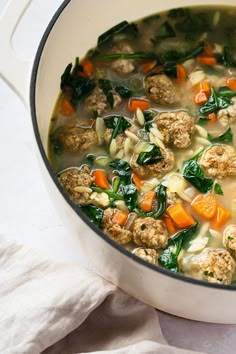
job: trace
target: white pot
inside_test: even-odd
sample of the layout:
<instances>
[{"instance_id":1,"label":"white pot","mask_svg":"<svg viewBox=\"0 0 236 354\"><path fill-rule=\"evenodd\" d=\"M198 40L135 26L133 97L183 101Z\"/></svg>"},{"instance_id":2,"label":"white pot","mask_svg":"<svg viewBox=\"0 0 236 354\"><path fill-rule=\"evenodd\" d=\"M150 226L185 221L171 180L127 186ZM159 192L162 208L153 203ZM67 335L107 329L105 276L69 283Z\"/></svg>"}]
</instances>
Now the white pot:
<instances>
[{"instance_id":1,"label":"white pot","mask_svg":"<svg viewBox=\"0 0 236 354\"><path fill-rule=\"evenodd\" d=\"M30 107L37 145L44 171L45 181L50 194L63 215L65 221L71 228L71 232L76 234L80 241L82 251L90 260L95 270L133 296L163 311L179 316L196 320L219 323L236 323L236 309L233 305L236 299L236 286L225 286L203 282L185 277L151 265L132 255L107 237L99 230L88 222L74 207L59 185L46 157L48 128L53 107L59 93L60 77L66 65L77 56L83 56L89 48L95 46L98 35L122 20L132 21L153 13L179 6L179 0L147 0L143 1L131 0L98 0L65 0L55 15L45 33L40 45L32 68L31 63L19 61L15 56L10 44L10 40L16 24L30 0L13 0L9 5L0 21L0 38L1 52L5 55L0 57L0 74L21 98L26 105ZM235 5L235 0L181 0L181 6L215 4L224 5ZM31 85L28 81L31 74Z\"/></svg>"}]
</instances>

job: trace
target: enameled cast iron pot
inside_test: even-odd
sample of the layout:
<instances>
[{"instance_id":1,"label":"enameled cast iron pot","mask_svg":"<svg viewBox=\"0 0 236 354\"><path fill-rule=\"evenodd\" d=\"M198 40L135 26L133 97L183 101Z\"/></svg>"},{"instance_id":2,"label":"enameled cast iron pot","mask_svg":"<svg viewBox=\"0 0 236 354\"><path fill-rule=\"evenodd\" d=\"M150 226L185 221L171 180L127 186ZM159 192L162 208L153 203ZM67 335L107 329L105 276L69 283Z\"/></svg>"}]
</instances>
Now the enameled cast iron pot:
<instances>
[{"instance_id":1,"label":"enameled cast iron pot","mask_svg":"<svg viewBox=\"0 0 236 354\"><path fill-rule=\"evenodd\" d=\"M146 303L169 313L190 319L220 323L236 323L236 286L213 284L182 276L152 265L133 255L107 237L96 227L90 224L81 212L75 208L60 186L51 168L47 158L47 139L50 117L59 92L60 77L66 65L77 56L82 57L88 49L96 45L97 36L114 25L124 20L133 21L156 12L180 6L201 5L235 5L235 0L182 0L180 5L179 0L147 0L143 1L127 0L65 0L51 21L41 41L32 67L31 62L24 62L16 58L10 43L12 35L18 22L30 0L12 0L0 20L0 45L1 49L0 64L0 75L22 99L26 106L30 108L35 137L46 185L57 208L70 228L70 237L78 237L80 244L80 250L89 258L94 269L122 289Z\"/></svg>"}]
</instances>

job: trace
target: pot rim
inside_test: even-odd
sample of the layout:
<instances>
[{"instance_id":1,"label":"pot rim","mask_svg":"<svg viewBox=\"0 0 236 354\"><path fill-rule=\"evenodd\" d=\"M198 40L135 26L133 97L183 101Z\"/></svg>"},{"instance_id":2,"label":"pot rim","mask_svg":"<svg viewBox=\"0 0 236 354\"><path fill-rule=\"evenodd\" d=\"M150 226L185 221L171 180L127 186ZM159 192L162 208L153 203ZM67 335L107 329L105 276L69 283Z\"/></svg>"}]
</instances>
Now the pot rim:
<instances>
[{"instance_id":1,"label":"pot rim","mask_svg":"<svg viewBox=\"0 0 236 354\"><path fill-rule=\"evenodd\" d=\"M44 48L51 31L64 10L72 0L64 0L63 2L57 10L49 23L43 35L39 45L34 59L30 83L30 109L33 128L36 141L42 158L48 172L55 185L66 201L78 216L100 237L107 243L125 256L129 257L134 261L151 270L171 278L194 285L202 286L214 289L225 290L236 290L236 284L223 285L225 284L212 283L186 276L181 273L175 273L156 265L154 265L143 260L139 257L130 252L103 233L101 229L88 220L86 216L73 203L60 184L50 164L43 146L37 121L36 108L36 85L39 65Z\"/></svg>"}]
</instances>

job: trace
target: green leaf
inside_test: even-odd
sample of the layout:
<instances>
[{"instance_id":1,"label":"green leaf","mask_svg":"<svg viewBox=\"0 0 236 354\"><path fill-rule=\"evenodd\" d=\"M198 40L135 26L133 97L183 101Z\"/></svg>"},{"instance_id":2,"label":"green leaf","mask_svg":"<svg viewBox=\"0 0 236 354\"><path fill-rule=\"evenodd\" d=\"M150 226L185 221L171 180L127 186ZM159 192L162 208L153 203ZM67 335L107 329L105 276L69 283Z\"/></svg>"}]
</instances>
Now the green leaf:
<instances>
[{"instance_id":1,"label":"green leaf","mask_svg":"<svg viewBox=\"0 0 236 354\"><path fill-rule=\"evenodd\" d=\"M60 86L61 90L63 90L70 79L72 67L73 67L72 63L68 64L63 73L61 77L61 82Z\"/></svg>"},{"instance_id":2,"label":"green leaf","mask_svg":"<svg viewBox=\"0 0 236 354\"><path fill-rule=\"evenodd\" d=\"M214 188L214 192L219 195L224 195L221 185L217 183L215 183Z\"/></svg>"},{"instance_id":3,"label":"green leaf","mask_svg":"<svg viewBox=\"0 0 236 354\"><path fill-rule=\"evenodd\" d=\"M113 92L111 92L115 90L118 94L119 93L121 97L126 98L127 98L131 97L132 93L132 91L126 86L118 83L118 84L109 80L100 78L98 81L99 86L100 86L104 93L111 108L113 108L114 104L114 99Z\"/></svg>"},{"instance_id":4,"label":"green leaf","mask_svg":"<svg viewBox=\"0 0 236 354\"><path fill-rule=\"evenodd\" d=\"M112 172L120 177L120 184L122 185L131 184L131 168L129 164L124 160L120 159L116 159L109 163L109 166L114 169L113 170Z\"/></svg>"},{"instance_id":5,"label":"green leaf","mask_svg":"<svg viewBox=\"0 0 236 354\"><path fill-rule=\"evenodd\" d=\"M141 210L140 208L136 208L135 211L138 214L143 217L151 217L155 219L156 219L162 216L164 213L166 209L167 203L167 194L166 189L167 189L164 185L160 184L157 188L156 193L156 195L158 203L158 207L156 212L150 212L146 213Z\"/></svg>"},{"instance_id":6,"label":"green leaf","mask_svg":"<svg viewBox=\"0 0 236 354\"><path fill-rule=\"evenodd\" d=\"M197 189L201 192L205 193L209 192L212 188L213 187L213 183L212 179L208 178L205 177L203 171L200 166L197 162L196 160L186 160L184 164L182 173L184 178Z\"/></svg>"},{"instance_id":7,"label":"green leaf","mask_svg":"<svg viewBox=\"0 0 236 354\"><path fill-rule=\"evenodd\" d=\"M127 21L123 21L118 24L114 26L99 36L98 39L97 45L100 46L109 40L116 34L123 32L128 32L134 35L137 34L138 30L137 25L133 24L129 24Z\"/></svg>"},{"instance_id":8,"label":"green leaf","mask_svg":"<svg viewBox=\"0 0 236 354\"><path fill-rule=\"evenodd\" d=\"M228 107L228 106L232 104L232 102L227 93L227 95L223 95L223 92L226 90L222 90L217 93L213 87L211 90L211 95L208 101L199 109L200 113L204 114L217 113L220 109L224 109Z\"/></svg>"},{"instance_id":9,"label":"green leaf","mask_svg":"<svg viewBox=\"0 0 236 354\"><path fill-rule=\"evenodd\" d=\"M232 97L236 96L236 92L232 90L228 87L226 86L222 86L224 87L220 87L218 91L218 95L220 96L232 98Z\"/></svg>"},{"instance_id":10,"label":"green leaf","mask_svg":"<svg viewBox=\"0 0 236 354\"><path fill-rule=\"evenodd\" d=\"M78 205L78 208L87 216L90 221L91 222L96 225L100 228L102 227L102 223L103 213L104 213L102 209L94 206L92 205L88 205L84 206Z\"/></svg>"},{"instance_id":11,"label":"green leaf","mask_svg":"<svg viewBox=\"0 0 236 354\"><path fill-rule=\"evenodd\" d=\"M163 161L164 157L162 156L160 148L158 147L154 144L148 144L152 146L152 148L150 151L146 152L141 152L138 157L137 160L137 164L141 166L157 163Z\"/></svg>"},{"instance_id":12,"label":"green leaf","mask_svg":"<svg viewBox=\"0 0 236 354\"><path fill-rule=\"evenodd\" d=\"M210 120L209 118L204 117L200 116L198 120L198 124L200 125L204 125L208 123Z\"/></svg>"},{"instance_id":13,"label":"green leaf","mask_svg":"<svg viewBox=\"0 0 236 354\"><path fill-rule=\"evenodd\" d=\"M114 88L115 90L121 97L126 98L130 98L132 96L132 92L128 87L124 85L118 84L117 86L116 84Z\"/></svg>"},{"instance_id":14,"label":"green leaf","mask_svg":"<svg viewBox=\"0 0 236 354\"><path fill-rule=\"evenodd\" d=\"M155 35L154 41L159 41L161 39L176 37L176 34L174 30L171 25L170 25L168 21L165 21L160 27L157 31L158 31L156 37Z\"/></svg>"},{"instance_id":15,"label":"green leaf","mask_svg":"<svg viewBox=\"0 0 236 354\"><path fill-rule=\"evenodd\" d=\"M115 200L123 200L123 196L121 194L113 192L113 191L100 188L95 186L91 186L91 188L94 192L101 193L105 193L111 198Z\"/></svg>"},{"instance_id":16,"label":"green leaf","mask_svg":"<svg viewBox=\"0 0 236 354\"><path fill-rule=\"evenodd\" d=\"M131 124L122 116L112 116L108 118L104 118L104 122L107 128L113 129L111 140L116 138L116 136L124 132L125 130L131 126Z\"/></svg>"},{"instance_id":17,"label":"green leaf","mask_svg":"<svg viewBox=\"0 0 236 354\"><path fill-rule=\"evenodd\" d=\"M182 8L177 8L169 10L168 15L166 15L170 18L174 19L185 16L188 11L188 9Z\"/></svg>"},{"instance_id":18,"label":"green leaf","mask_svg":"<svg viewBox=\"0 0 236 354\"><path fill-rule=\"evenodd\" d=\"M144 128L146 132L150 132L150 130L152 127L152 122L147 122L146 124L145 122Z\"/></svg>"},{"instance_id":19,"label":"green leaf","mask_svg":"<svg viewBox=\"0 0 236 354\"><path fill-rule=\"evenodd\" d=\"M231 128L229 127L226 132L217 137L212 137L212 135L208 133L208 140L209 140L213 143L228 142L232 142L233 140L233 134Z\"/></svg>"},{"instance_id":20,"label":"green leaf","mask_svg":"<svg viewBox=\"0 0 236 354\"><path fill-rule=\"evenodd\" d=\"M198 223L196 223L196 224L187 228L175 235L170 238L169 239L168 244L168 248L164 250L162 254L159 257L158 261L160 265L161 265L165 268L170 270L174 272L178 272L179 271L178 258L180 252L184 245L195 233L198 227Z\"/></svg>"},{"instance_id":21,"label":"green leaf","mask_svg":"<svg viewBox=\"0 0 236 354\"><path fill-rule=\"evenodd\" d=\"M157 55L154 53L137 52L135 53L117 53L100 55L96 58L99 60L111 60L124 59L128 60L132 59L137 60L153 60L158 59Z\"/></svg>"},{"instance_id":22,"label":"green leaf","mask_svg":"<svg viewBox=\"0 0 236 354\"><path fill-rule=\"evenodd\" d=\"M121 192L123 196L124 200L129 211L133 211L136 207L137 203L137 198L138 194L137 189L134 184L130 184L128 185L121 185Z\"/></svg>"}]
</instances>

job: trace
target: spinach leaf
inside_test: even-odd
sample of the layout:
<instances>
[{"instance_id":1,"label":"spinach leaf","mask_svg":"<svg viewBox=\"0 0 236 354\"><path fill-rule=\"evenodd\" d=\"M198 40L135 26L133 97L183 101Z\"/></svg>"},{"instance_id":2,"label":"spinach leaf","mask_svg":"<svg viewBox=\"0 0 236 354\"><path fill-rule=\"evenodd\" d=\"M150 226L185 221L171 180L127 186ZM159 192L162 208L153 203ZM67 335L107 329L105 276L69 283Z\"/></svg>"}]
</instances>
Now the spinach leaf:
<instances>
[{"instance_id":1,"label":"spinach leaf","mask_svg":"<svg viewBox=\"0 0 236 354\"><path fill-rule=\"evenodd\" d=\"M132 180L131 175L131 168L129 164L124 160L120 159L116 159L109 163L109 166L113 168L113 173L114 173L120 177L120 184L122 185L126 185L131 184Z\"/></svg>"},{"instance_id":2,"label":"spinach leaf","mask_svg":"<svg viewBox=\"0 0 236 354\"><path fill-rule=\"evenodd\" d=\"M98 82L99 85L103 91L111 108L113 108L114 104L114 97L112 92L113 88L111 84L111 81L104 79L99 79Z\"/></svg>"},{"instance_id":3,"label":"spinach leaf","mask_svg":"<svg viewBox=\"0 0 236 354\"><path fill-rule=\"evenodd\" d=\"M216 183L215 182L214 188L214 192L219 195L224 195L223 191L220 184Z\"/></svg>"},{"instance_id":4,"label":"spinach leaf","mask_svg":"<svg viewBox=\"0 0 236 354\"><path fill-rule=\"evenodd\" d=\"M230 88L226 86L223 86L219 88L218 92L218 96L231 98L235 96L236 96L236 91L231 90Z\"/></svg>"},{"instance_id":5,"label":"spinach leaf","mask_svg":"<svg viewBox=\"0 0 236 354\"><path fill-rule=\"evenodd\" d=\"M136 207L137 203L137 196L138 194L137 189L134 184L130 184L128 185L121 185L121 192L123 196L124 200L129 211L133 211Z\"/></svg>"},{"instance_id":6,"label":"spinach leaf","mask_svg":"<svg viewBox=\"0 0 236 354\"><path fill-rule=\"evenodd\" d=\"M146 110L147 111L143 111L143 113L145 121L146 122L152 121L154 117L154 113L152 111Z\"/></svg>"},{"instance_id":7,"label":"spinach leaf","mask_svg":"<svg viewBox=\"0 0 236 354\"><path fill-rule=\"evenodd\" d=\"M236 52L235 48L232 48L228 46L224 46L223 50L223 54L216 54L217 61L225 66L227 66L236 67Z\"/></svg>"},{"instance_id":8,"label":"spinach leaf","mask_svg":"<svg viewBox=\"0 0 236 354\"><path fill-rule=\"evenodd\" d=\"M231 128L229 127L226 132L217 137L212 137L212 135L208 133L208 141L209 139L212 143L227 142L232 142L233 140L233 134Z\"/></svg>"},{"instance_id":9,"label":"spinach leaf","mask_svg":"<svg viewBox=\"0 0 236 354\"><path fill-rule=\"evenodd\" d=\"M168 248L164 250L162 254L160 255L158 260L159 264L163 266L165 268L170 270L174 272L178 272L179 270L178 257L181 250L184 246L185 242L191 237L194 235L198 227L198 223L196 223L196 224L187 228L170 238L168 242Z\"/></svg>"},{"instance_id":10,"label":"spinach leaf","mask_svg":"<svg viewBox=\"0 0 236 354\"><path fill-rule=\"evenodd\" d=\"M100 228L102 227L102 223L103 213L104 213L102 209L94 206L92 205L88 205L84 206L78 205L78 208L87 216L89 220Z\"/></svg>"},{"instance_id":11,"label":"spinach leaf","mask_svg":"<svg viewBox=\"0 0 236 354\"><path fill-rule=\"evenodd\" d=\"M117 193L114 192L110 190L106 190L95 186L91 186L91 188L94 192L101 193L105 193L111 198L115 200L123 200L123 196L121 194Z\"/></svg>"},{"instance_id":12,"label":"spinach leaf","mask_svg":"<svg viewBox=\"0 0 236 354\"><path fill-rule=\"evenodd\" d=\"M211 22L208 14L203 12L195 13L195 14L189 9L187 10L184 17L182 21L177 22L175 26L176 30L185 33L190 34L188 33L195 34L200 34L204 31L205 32L210 30L211 28Z\"/></svg>"},{"instance_id":13,"label":"spinach leaf","mask_svg":"<svg viewBox=\"0 0 236 354\"><path fill-rule=\"evenodd\" d=\"M104 118L104 122L107 128L113 129L111 140L116 138L119 134L123 133L126 129L130 127L132 125L122 116L112 116L108 118Z\"/></svg>"},{"instance_id":14,"label":"spinach leaf","mask_svg":"<svg viewBox=\"0 0 236 354\"><path fill-rule=\"evenodd\" d=\"M136 24L130 24L126 21L123 21L118 24L114 26L99 36L98 39L97 45L100 46L109 40L116 34L123 32L124 33L128 33L134 35L135 35L138 33L138 29Z\"/></svg>"},{"instance_id":15,"label":"spinach leaf","mask_svg":"<svg viewBox=\"0 0 236 354\"><path fill-rule=\"evenodd\" d=\"M160 184L157 188L156 191L156 195L158 203L158 208L156 212L149 212L147 213L143 211L139 208L135 208L135 212L142 217L151 217L155 219L156 219L163 215L166 209L167 201L167 194L166 189L167 189L164 185Z\"/></svg>"},{"instance_id":16,"label":"spinach leaf","mask_svg":"<svg viewBox=\"0 0 236 354\"><path fill-rule=\"evenodd\" d=\"M144 128L146 132L150 132L150 130L152 127L152 122L147 122L146 124L145 122Z\"/></svg>"},{"instance_id":17,"label":"spinach leaf","mask_svg":"<svg viewBox=\"0 0 236 354\"><path fill-rule=\"evenodd\" d=\"M207 124L210 120L211 119L201 116L198 118L198 123L199 125L203 125Z\"/></svg>"},{"instance_id":18,"label":"spinach leaf","mask_svg":"<svg viewBox=\"0 0 236 354\"><path fill-rule=\"evenodd\" d=\"M116 84L114 88L115 90L121 97L126 98L130 98L132 96L132 92L128 87L124 85L118 84L117 86Z\"/></svg>"},{"instance_id":19,"label":"spinach leaf","mask_svg":"<svg viewBox=\"0 0 236 354\"><path fill-rule=\"evenodd\" d=\"M76 62L74 68L73 68L72 64L69 64L66 68L64 72L61 77L61 82L60 86L62 91L69 88L71 92L71 101L73 105L75 105L81 100L91 93L90 92L94 89L95 85L95 84L94 80L84 77L78 75L78 72L82 72L83 71L83 67L79 64L79 60L80 59L76 58Z\"/></svg>"},{"instance_id":20,"label":"spinach leaf","mask_svg":"<svg viewBox=\"0 0 236 354\"><path fill-rule=\"evenodd\" d=\"M209 192L212 188L213 187L213 183L212 179L208 178L205 177L203 171L200 166L197 162L196 160L186 160L184 164L182 173L184 178L197 189L201 192L205 193Z\"/></svg>"},{"instance_id":21,"label":"spinach leaf","mask_svg":"<svg viewBox=\"0 0 236 354\"><path fill-rule=\"evenodd\" d=\"M181 17L186 16L187 12L188 14L188 9L182 8L177 8L169 10L168 15L166 15L170 18L175 19Z\"/></svg>"},{"instance_id":22,"label":"spinach leaf","mask_svg":"<svg viewBox=\"0 0 236 354\"><path fill-rule=\"evenodd\" d=\"M164 157L162 156L160 148L158 147L154 144L148 144L152 146L152 149L149 151L140 153L137 159L137 164L141 166L143 166L147 164L152 164L157 163L163 161Z\"/></svg>"},{"instance_id":23,"label":"spinach leaf","mask_svg":"<svg viewBox=\"0 0 236 354\"><path fill-rule=\"evenodd\" d=\"M204 42L200 42L197 46L188 51L184 52L183 51L171 50L163 51L160 55L158 59L161 64L164 65L165 69L166 70L170 65L169 63L171 63L171 65L178 63L186 61L186 60L194 58L203 52L204 48Z\"/></svg>"},{"instance_id":24,"label":"spinach leaf","mask_svg":"<svg viewBox=\"0 0 236 354\"><path fill-rule=\"evenodd\" d=\"M208 114L217 112L221 109L227 108L228 106L232 104L230 97L222 95L222 91L220 94L216 92L214 88L212 88L211 91L211 95L208 101L199 109L200 113L204 114Z\"/></svg>"},{"instance_id":25,"label":"spinach leaf","mask_svg":"<svg viewBox=\"0 0 236 354\"><path fill-rule=\"evenodd\" d=\"M158 30L158 32L155 37L150 40L153 42L157 42L162 39L176 37L176 34L174 30L171 25L170 25L168 21L165 21L160 27Z\"/></svg>"},{"instance_id":26,"label":"spinach leaf","mask_svg":"<svg viewBox=\"0 0 236 354\"><path fill-rule=\"evenodd\" d=\"M161 16L156 14L154 15L153 15L146 17L141 21L146 24L150 24L150 23L158 21L161 17Z\"/></svg>"}]
</instances>

